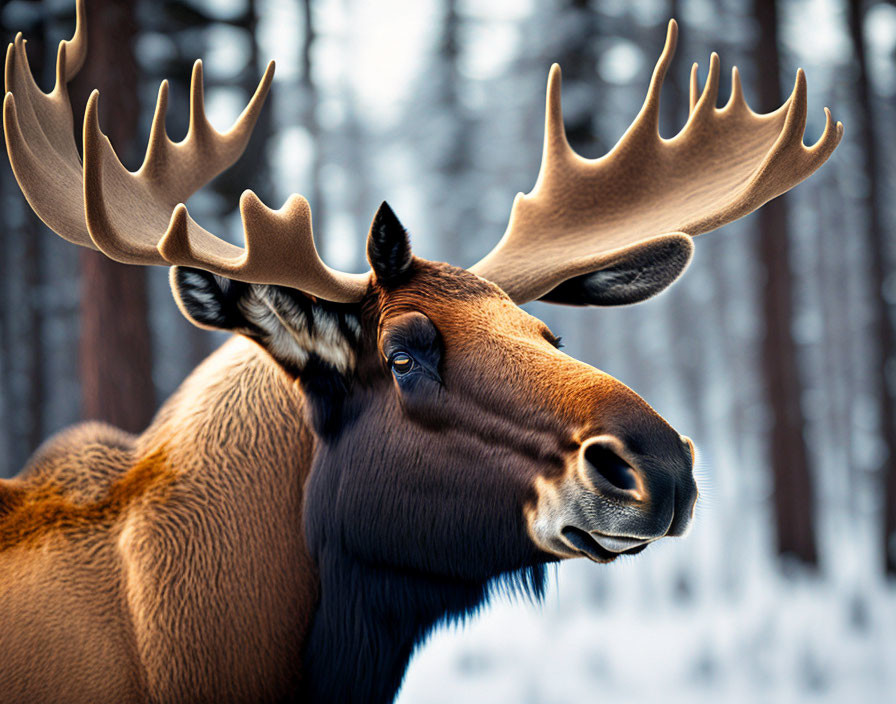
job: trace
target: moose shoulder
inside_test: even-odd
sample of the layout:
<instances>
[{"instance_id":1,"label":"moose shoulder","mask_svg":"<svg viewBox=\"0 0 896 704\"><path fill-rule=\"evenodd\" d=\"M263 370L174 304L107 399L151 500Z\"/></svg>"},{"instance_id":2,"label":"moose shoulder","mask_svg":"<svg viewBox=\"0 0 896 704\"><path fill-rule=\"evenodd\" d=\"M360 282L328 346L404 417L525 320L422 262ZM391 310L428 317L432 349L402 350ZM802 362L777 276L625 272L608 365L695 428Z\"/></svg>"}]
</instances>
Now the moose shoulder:
<instances>
[{"instance_id":1,"label":"moose shoulder","mask_svg":"<svg viewBox=\"0 0 896 704\"><path fill-rule=\"evenodd\" d=\"M789 102L773 114L756 116L743 101L737 80L728 106L715 108L719 61L714 55L702 96L692 82L692 116L679 136L662 141L656 131L659 91L677 39L673 22L641 113L615 149L601 160L585 161L570 151L563 135L558 69L550 74L543 170L532 193L516 198L508 231L490 255L469 270L416 258L403 226L384 202L366 239L370 273L352 276L326 267L314 249L309 205L298 195L274 212L248 191L240 201L247 248L231 246L195 224L181 202L235 160L244 147L271 81L271 68L234 129L222 135L210 127L202 110L201 70L194 70L189 134L177 145L165 135L163 86L144 166L133 174L123 168L97 125L95 94L85 115L83 165L75 146L66 87L87 51L82 2L75 37L60 45L56 90L45 95L32 83L21 35L7 53L4 123L10 163L31 206L61 237L129 263L171 265L171 287L182 312L198 326L232 332L235 336L196 369L139 438L97 423L79 425L46 442L19 476L0 485L0 701L111 701L392 701L416 644L439 622L464 618L485 602L497 582L541 596L547 562L583 556L600 563L642 551L653 540L686 533L697 497L692 470L695 448L626 385L560 351L552 331L518 306L535 298L581 305L634 304L673 283L691 260L692 237L745 214L809 176L834 150L842 130L830 123L816 146L802 145L806 91L801 73Z\"/></svg>"}]
</instances>

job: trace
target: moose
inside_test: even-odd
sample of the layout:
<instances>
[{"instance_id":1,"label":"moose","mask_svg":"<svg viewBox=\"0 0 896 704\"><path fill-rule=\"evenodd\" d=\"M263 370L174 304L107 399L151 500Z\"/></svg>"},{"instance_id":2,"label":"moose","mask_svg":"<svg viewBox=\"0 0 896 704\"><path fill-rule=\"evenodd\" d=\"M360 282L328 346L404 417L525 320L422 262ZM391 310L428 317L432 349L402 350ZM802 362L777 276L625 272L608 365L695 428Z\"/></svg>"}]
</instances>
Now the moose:
<instances>
[{"instance_id":1,"label":"moose","mask_svg":"<svg viewBox=\"0 0 896 704\"><path fill-rule=\"evenodd\" d=\"M6 53L3 120L8 157L24 196L37 215L59 236L123 263L170 266L171 289L183 314L199 327L233 332L233 337L197 367L139 437L94 421L75 426L46 441L16 478L0 481L0 702L182 702L219 701L390 702L398 691L413 651L437 624L465 618L486 603L496 586L510 585L537 598L544 593L546 564L580 556L602 564L688 530L698 494L693 474L694 446L622 382L563 353L548 326L518 307L529 300L595 307L640 302L667 288L688 267L695 237L745 215L809 177L830 155L843 134L828 112L824 133L813 146L805 147L806 83L801 70L790 98L772 114L756 114L746 104L735 68L728 104L718 109L719 58L713 53L703 91L691 72L689 119L669 140L658 135L659 95L678 37L672 20L641 111L614 149L600 159L583 159L569 147L563 131L560 68L549 71L543 162L533 191L515 198L506 232L491 253L467 270L413 256L407 232L386 203L378 209L367 237L368 274L347 274L326 266L315 249L309 204L298 194L273 211L248 190L239 199L246 247L232 245L196 224L182 202L240 157L272 82L273 63L232 129L220 134L204 116L201 62L192 73L189 131L179 143L165 133L167 83L160 88L145 160L135 173L124 168L98 124L98 92L88 98L80 155L66 86L84 61L87 45L83 0L79 0L75 33L59 46L54 90L44 94L33 80L20 33Z\"/></svg>"}]
</instances>

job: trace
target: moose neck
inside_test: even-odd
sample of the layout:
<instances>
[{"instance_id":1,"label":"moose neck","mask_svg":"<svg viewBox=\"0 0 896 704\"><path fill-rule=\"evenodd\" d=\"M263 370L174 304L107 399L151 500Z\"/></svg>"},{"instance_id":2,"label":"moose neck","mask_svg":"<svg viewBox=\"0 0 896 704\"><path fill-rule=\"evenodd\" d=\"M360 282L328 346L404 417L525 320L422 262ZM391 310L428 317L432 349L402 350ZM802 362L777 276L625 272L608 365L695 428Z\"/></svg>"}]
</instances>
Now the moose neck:
<instances>
[{"instance_id":1,"label":"moose neck","mask_svg":"<svg viewBox=\"0 0 896 704\"><path fill-rule=\"evenodd\" d=\"M317 557L321 584L321 598L314 617L303 660L306 700L313 702L337 701L346 702L391 702L397 693L414 649L437 623L462 618L476 610L488 598L488 582L467 582L435 578L420 574L365 565L336 549Z\"/></svg>"},{"instance_id":2,"label":"moose neck","mask_svg":"<svg viewBox=\"0 0 896 704\"><path fill-rule=\"evenodd\" d=\"M303 685L294 697L301 701L391 702L396 694L415 646L438 621L466 615L482 603L488 592L487 582L469 582L435 579L421 574L370 567L335 549L335 540L316 554L314 567L302 536L302 549L290 556L290 561L298 563L305 582L297 587L301 602L308 600L309 629L298 634ZM171 443L195 448L197 432L219 452L222 446L246 458L243 465L253 484L292 481L302 484L312 469L312 458L317 448L296 390L254 344L235 337L199 367L161 411L144 437L151 446L157 438L189 437L191 442ZM257 520L270 522L270 514L254 518L243 505L239 510L243 522L233 530L244 530ZM237 465L230 464L219 481L233 482ZM271 457L295 456L294 464L271 463ZM218 466L202 465L192 471L218 473ZM302 526L301 507L297 507L294 522ZM206 419L199 429L188 418ZM283 446L275 454L270 444Z\"/></svg>"}]
</instances>

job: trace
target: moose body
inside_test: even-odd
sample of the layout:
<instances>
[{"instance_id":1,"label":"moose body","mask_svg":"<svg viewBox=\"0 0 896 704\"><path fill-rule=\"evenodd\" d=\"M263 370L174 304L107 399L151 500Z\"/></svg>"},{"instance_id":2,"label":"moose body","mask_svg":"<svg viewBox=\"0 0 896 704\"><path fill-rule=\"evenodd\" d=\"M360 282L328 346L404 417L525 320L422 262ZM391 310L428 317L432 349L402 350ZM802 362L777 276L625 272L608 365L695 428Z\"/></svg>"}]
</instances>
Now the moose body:
<instances>
[{"instance_id":1,"label":"moose body","mask_svg":"<svg viewBox=\"0 0 896 704\"><path fill-rule=\"evenodd\" d=\"M3 702L278 701L295 689L301 664L302 647L318 595L317 576L304 541L302 526L303 487L312 463L314 439L304 420L302 397L269 359L251 343L235 338L202 363L160 411L151 427L138 438L101 424L87 423L65 431L45 443L18 478L0 487L0 695Z\"/></svg>"},{"instance_id":2,"label":"moose body","mask_svg":"<svg viewBox=\"0 0 896 704\"><path fill-rule=\"evenodd\" d=\"M193 69L190 129L182 142L173 143L163 129L168 84L162 84L144 165L127 172L98 126L98 94L90 96L84 120L83 156L78 155L66 85L83 62L87 46L81 0L75 37L60 44L55 90L46 95L33 83L21 34L7 52L4 130L10 162L27 201L48 226L66 239L131 264L171 265L171 289L183 314L197 325L236 335L195 370L139 438L95 422L77 426L46 442L17 479L0 481L0 702L389 702L395 697L413 650L437 623L465 618L486 602L496 582L541 597L546 563L581 556L602 564L688 530L698 493L692 472L695 448L625 384L563 353L553 332L518 306L535 299L580 306L641 302L670 285L689 264L695 236L744 215L807 177L830 156L843 131L830 120L816 145L802 145L807 100L802 72L787 103L773 113L758 116L745 104L736 72L728 105L716 108L719 65L715 54L701 95L692 70L690 120L676 137L663 141L657 131L660 89L678 36L672 22L642 110L610 155L585 161L566 144L561 114L559 68L549 75L543 167L532 193L516 198L506 234L488 256L468 270L414 257L407 233L385 202L373 218L367 242L369 274L347 274L327 268L314 249L309 204L297 195L275 212L247 191L240 200L246 248L230 245L193 222L182 202L243 152L273 76L272 65L235 126L223 135L210 126L203 111L201 63Z\"/></svg>"}]
</instances>

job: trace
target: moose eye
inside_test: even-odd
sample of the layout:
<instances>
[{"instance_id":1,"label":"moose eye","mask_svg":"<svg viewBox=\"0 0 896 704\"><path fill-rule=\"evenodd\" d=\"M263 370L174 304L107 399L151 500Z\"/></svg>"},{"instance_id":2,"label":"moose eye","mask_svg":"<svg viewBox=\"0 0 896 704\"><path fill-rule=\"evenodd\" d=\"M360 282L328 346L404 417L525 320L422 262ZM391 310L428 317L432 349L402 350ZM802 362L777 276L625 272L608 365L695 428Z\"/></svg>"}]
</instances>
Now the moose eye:
<instances>
[{"instance_id":1,"label":"moose eye","mask_svg":"<svg viewBox=\"0 0 896 704\"><path fill-rule=\"evenodd\" d=\"M414 366L414 360L407 353L399 352L393 355L390 359L390 366L393 372L398 376L403 376L412 370Z\"/></svg>"}]
</instances>

